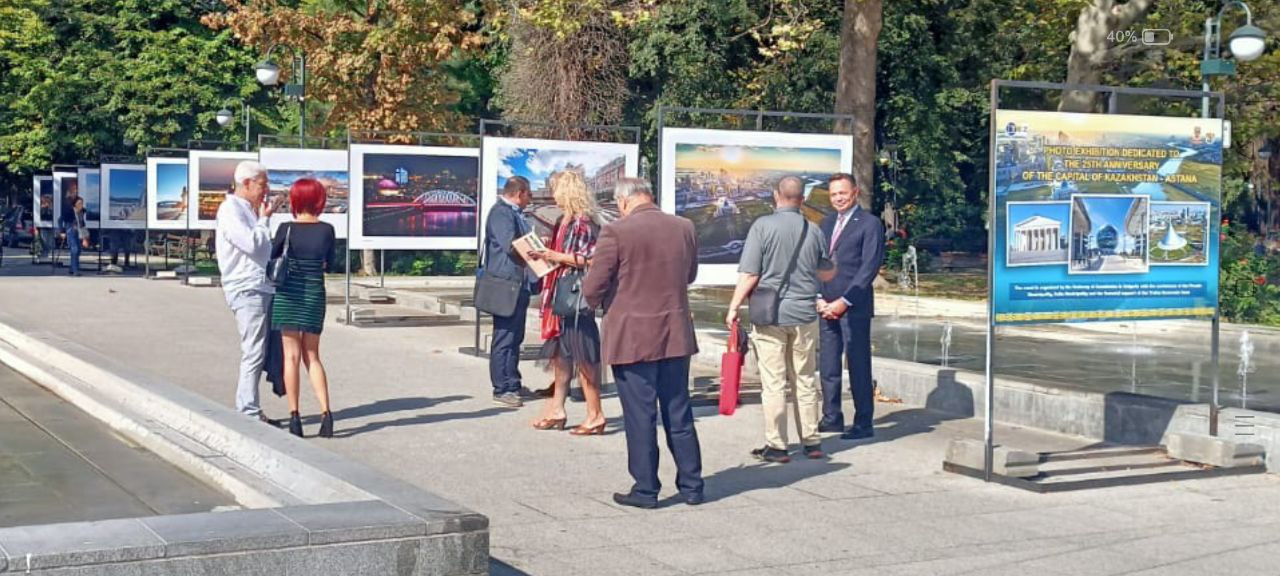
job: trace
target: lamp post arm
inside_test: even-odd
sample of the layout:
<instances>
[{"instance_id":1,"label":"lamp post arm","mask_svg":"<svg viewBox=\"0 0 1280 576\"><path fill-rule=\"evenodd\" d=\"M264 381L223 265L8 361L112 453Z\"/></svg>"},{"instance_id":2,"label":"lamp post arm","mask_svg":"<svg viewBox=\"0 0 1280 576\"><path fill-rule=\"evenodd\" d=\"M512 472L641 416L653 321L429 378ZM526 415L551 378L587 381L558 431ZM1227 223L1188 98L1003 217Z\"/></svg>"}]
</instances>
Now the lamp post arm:
<instances>
[{"instance_id":1,"label":"lamp post arm","mask_svg":"<svg viewBox=\"0 0 1280 576\"><path fill-rule=\"evenodd\" d=\"M1220 23L1224 14L1229 8L1236 7L1242 8L1246 16L1246 25L1252 25L1252 18L1251 9L1243 2L1239 0L1231 0L1233 1L1226 2L1219 11L1217 17L1218 22Z\"/></svg>"}]
</instances>

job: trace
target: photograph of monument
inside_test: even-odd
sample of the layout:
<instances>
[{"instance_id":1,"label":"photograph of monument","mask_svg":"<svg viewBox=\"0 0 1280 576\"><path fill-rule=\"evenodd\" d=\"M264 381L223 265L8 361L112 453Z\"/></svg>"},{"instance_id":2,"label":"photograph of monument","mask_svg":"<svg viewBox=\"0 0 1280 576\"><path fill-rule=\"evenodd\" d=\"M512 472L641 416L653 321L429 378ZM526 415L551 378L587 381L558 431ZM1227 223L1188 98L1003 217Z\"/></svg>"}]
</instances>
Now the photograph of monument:
<instances>
[{"instance_id":1,"label":"photograph of monument","mask_svg":"<svg viewBox=\"0 0 1280 576\"><path fill-rule=\"evenodd\" d=\"M479 211L479 150L474 148L428 147L380 145L352 145L351 170L353 175L352 246L358 248L401 249L475 249Z\"/></svg>"},{"instance_id":2,"label":"photograph of monument","mask_svg":"<svg viewBox=\"0 0 1280 576\"><path fill-rule=\"evenodd\" d=\"M35 226L41 228L52 227L54 222L54 184L53 177L48 175L33 176L33 218Z\"/></svg>"},{"instance_id":3,"label":"photograph of monument","mask_svg":"<svg viewBox=\"0 0 1280 576\"><path fill-rule=\"evenodd\" d=\"M102 224L103 228L128 229L138 229L145 228L147 219L146 204L146 165L102 164L101 169L104 217Z\"/></svg>"},{"instance_id":4,"label":"photograph of monument","mask_svg":"<svg viewBox=\"0 0 1280 576\"><path fill-rule=\"evenodd\" d=\"M481 221L483 222L506 181L515 176L522 176L529 181L534 200L524 211L532 226L540 235L549 236L563 214L556 206L548 183L553 174L563 171L575 171L582 175L599 206L601 218L605 223L619 216L613 198L614 188L618 178L636 176L638 169L638 145L616 143L503 138L485 138L482 149L484 173L482 183Z\"/></svg>"},{"instance_id":5,"label":"photograph of monument","mask_svg":"<svg viewBox=\"0 0 1280 576\"><path fill-rule=\"evenodd\" d=\"M1118 195L1077 195L1072 197L1070 223L1070 261L1068 270L1069 274L1119 274L1146 273L1149 269L1148 256L1150 200L1147 196Z\"/></svg>"},{"instance_id":6,"label":"photograph of monument","mask_svg":"<svg viewBox=\"0 0 1280 576\"><path fill-rule=\"evenodd\" d=\"M1149 239L1151 266L1206 266L1208 262L1206 252L1208 231L1210 226L1210 204L1205 202L1152 202L1151 207Z\"/></svg>"},{"instance_id":7,"label":"photograph of monument","mask_svg":"<svg viewBox=\"0 0 1280 576\"><path fill-rule=\"evenodd\" d=\"M785 176L797 176L806 183L803 214L816 225L831 210L826 181L833 173L850 171L852 165L851 140L845 136L668 128L663 131L662 156L662 203L665 210L693 221L698 232L699 264L705 266L699 276L699 284L718 283L732 284L736 279L736 268L749 229L756 219L773 212L774 206L772 195L778 181ZM708 271L706 265L718 266Z\"/></svg>"},{"instance_id":8,"label":"photograph of monument","mask_svg":"<svg viewBox=\"0 0 1280 576\"><path fill-rule=\"evenodd\" d=\"M268 171L269 201L279 201L279 208L271 220L273 230L281 224L292 219L291 209L288 203L288 193L294 182L304 178L313 178L325 186L327 196L322 220L334 226L338 238L345 238L347 233L347 212L349 207L350 185L347 168L348 156L346 150L301 149L283 148L264 148L259 151L258 159Z\"/></svg>"},{"instance_id":9,"label":"photograph of monument","mask_svg":"<svg viewBox=\"0 0 1280 576\"><path fill-rule=\"evenodd\" d=\"M96 224L101 216L102 199L101 188L101 174L99 168L81 168L78 172L78 182L79 196L84 199L85 219L87 223Z\"/></svg>"},{"instance_id":10,"label":"photograph of monument","mask_svg":"<svg viewBox=\"0 0 1280 576\"><path fill-rule=\"evenodd\" d=\"M1008 216L1006 263L1007 267L1053 265L1067 264L1068 226L1071 206L1069 202L1011 202L1007 204Z\"/></svg>"},{"instance_id":11,"label":"photograph of monument","mask_svg":"<svg viewBox=\"0 0 1280 576\"><path fill-rule=\"evenodd\" d=\"M147 207L148 229L168 230L185 229L188 225L189 185L188 170L188 162L187 158L151 157L147 160Z\"/></svg>"},{"instance_id":12,"label":"photograph of monument","mask_svg":"<svg viewBox=\"0 0 1280 576\"><path fill-rule=\"evenodd\" d=\"M229 193L233 193L235 187L234 172L239 163L246 160L257 160L257 154L247 152L191 151L189 157L189 169L188 188L194 193L195 205L193 210L188 211L192 229L210 230L216 228L216 217L218 209Z\"/></svg>"}]
</instances>

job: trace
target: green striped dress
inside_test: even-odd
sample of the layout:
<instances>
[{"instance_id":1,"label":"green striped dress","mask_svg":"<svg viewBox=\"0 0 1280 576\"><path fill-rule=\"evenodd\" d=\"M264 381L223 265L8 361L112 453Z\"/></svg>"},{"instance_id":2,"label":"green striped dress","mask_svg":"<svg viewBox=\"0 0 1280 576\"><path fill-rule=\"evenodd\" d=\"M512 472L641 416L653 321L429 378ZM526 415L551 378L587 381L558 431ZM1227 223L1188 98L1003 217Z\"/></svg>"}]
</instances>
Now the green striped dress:
<instances>
[{"instance_id":1,"label":"green striped dress","mask_svg":"<svg viewBox=\"0 0 1280 576\"><path fill-rule=\"evenodd\" d=\"M272 308L272 329L284 331L299 331L314 334L322 333L326 311L326 291L324 281L324 273L331 263L333 256L334 233L331 225L322 222L318 223L284 223L277 232L273 246L273 257L281 257L286 237L290 245L287 261L288 277L282 286L277 287Z\"/></svg>"}]
</instances>

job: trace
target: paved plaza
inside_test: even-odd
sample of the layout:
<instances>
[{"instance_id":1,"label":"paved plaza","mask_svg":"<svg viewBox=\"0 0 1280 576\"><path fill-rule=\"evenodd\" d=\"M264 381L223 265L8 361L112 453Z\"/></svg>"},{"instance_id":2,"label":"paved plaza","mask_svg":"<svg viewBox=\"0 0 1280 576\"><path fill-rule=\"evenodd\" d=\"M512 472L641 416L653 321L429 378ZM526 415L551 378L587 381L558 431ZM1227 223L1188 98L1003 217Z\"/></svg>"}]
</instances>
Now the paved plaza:
<instances>
[{"instance_id":1,"label":"paved plaza","mask_svg":"<svg viewBox=\"0 0 1280 576\"><path fill-rule=\"evenodd\" d=\"M699 410L698 430L702 442L709 503L694 508L676 502L670 459L662 457L663 506L650 512L613 505L609 494L629 487L618 399L605 398L611 434L587 439L528 427L538 404L511 412L491 405L486 362L456 352L473 341L472 326L363 329L336 324L332 307L323 343L337 426L336 438L307 440L490 516L493 574L1047 574L1276 574L1280 549L1280 476L1253 475L1040 496L943 472L941 464L949 439L981 437L980 421L953 419L918 407L880 404L876 440L865 444L828 439L829 460L761 466L747 452L762 443L760 406L747 404L733 417L718 416L711 407ZM234 322L219 290L125 277L50 277L10 259L0 272L0 321L29 333L47 332L66 338L228 406L232 405L238 350ZM1090 445L1090 440L1001 427L999 437L1066 449ZM318 428L314 400L304 388L303 405L309 436ZM274 417L284 416L287 408L263 386L265 411ZM525 367L526 386L542 387L550 380L530 364ZM583 404L569 403L570 425L583 415Z\"/></svg>"}]
</instances>

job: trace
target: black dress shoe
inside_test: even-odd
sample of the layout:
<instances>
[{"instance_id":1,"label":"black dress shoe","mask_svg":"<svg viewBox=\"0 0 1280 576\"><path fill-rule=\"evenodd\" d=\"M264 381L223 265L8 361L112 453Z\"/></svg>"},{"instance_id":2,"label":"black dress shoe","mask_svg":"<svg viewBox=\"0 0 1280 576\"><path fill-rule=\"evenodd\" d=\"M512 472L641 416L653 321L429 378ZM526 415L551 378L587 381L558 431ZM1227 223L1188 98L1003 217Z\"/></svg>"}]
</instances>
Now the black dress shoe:
<instances>
[{"instance_id":1,"label":"black dress shoe","mask_svg":"<svg viewBox=\"0 0 1280 576\"><path fill-rule=\"evenodd\" d=\"M820 423L817 430L821 433L844 433L844 427L842 423L834 421Z\"/></svg>"},{"instance_id":2,"label":"black dress shoe","mask_svg":"<svg viewBox=\"0 0 1280 576\"><path fill-rule=\"evenodd\" d=\"M704 493L689 493L684 495L684 499L686 504L692 506L696 506L706 502Z\"/></svg>"},{"instance_id":3,"label":"black dress shoe","mask_svg":"<svg viewBox=\"0 0 1280 576\"><path fill-rule=\"evenodd\" d=\"M303 437L303 433L301 421L299 414L297 411L291 413L288 427L290 433L298 437Z\"/></svg>"},{"instance_id":4,"label":"black dress shoe","mask_svg":"<svg viewBox=\"0 0 1280 576\"><path fill-rule=\"evenodd\" d=\"M869 439L874 437L874 429L868 426L853 426L841 435L841 439L848 440L856 440Z\"/></svg>"},{"instance_id":5,"label":"black dress shoe","mask_svg":"<svg viewBox=\"0 0 1280 576\"><path fill-rule=\"evenodd\" d=\"M650 499L641 497L629 492L627 493L614 493L613 498L614 502L620 505L648 509L652 509L657 507L657 502L656 498Z\"/></svg>"}]
</instances>

